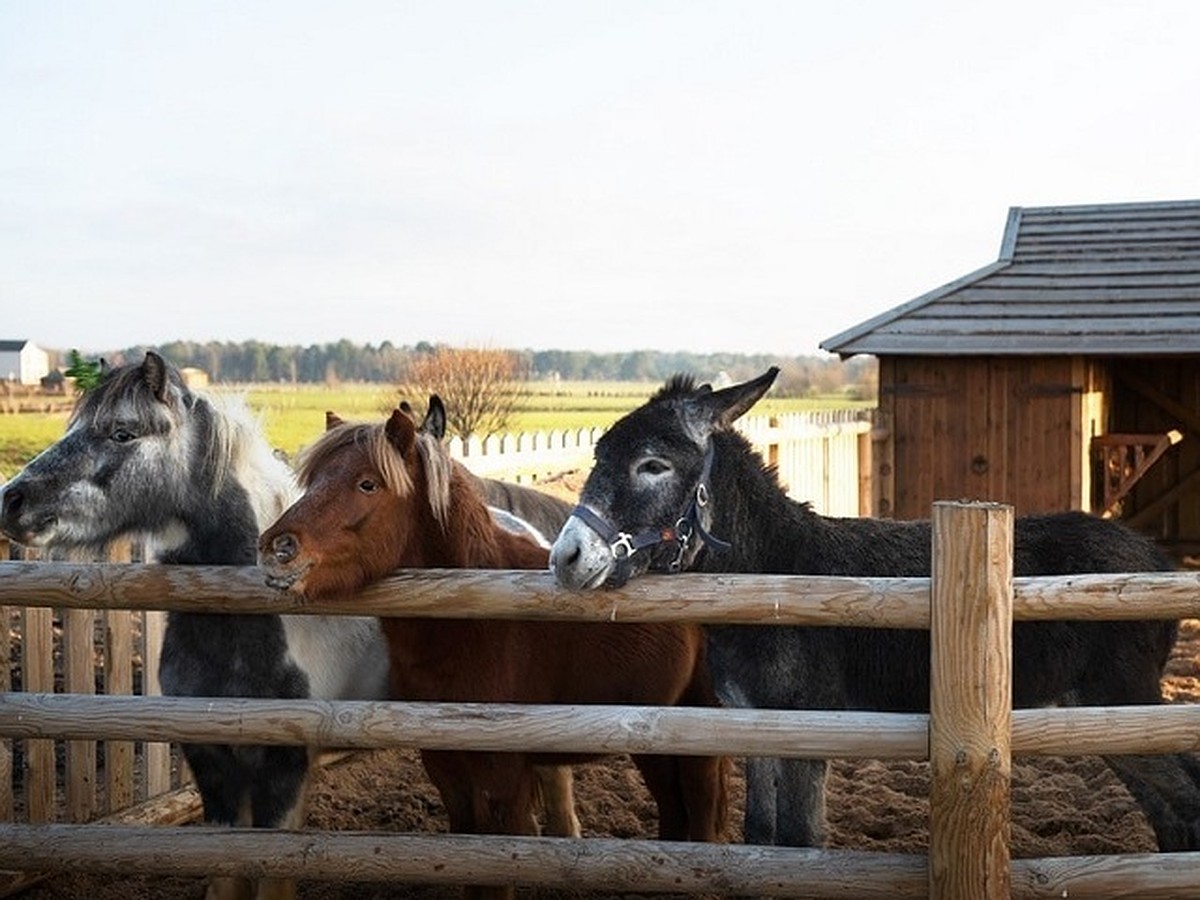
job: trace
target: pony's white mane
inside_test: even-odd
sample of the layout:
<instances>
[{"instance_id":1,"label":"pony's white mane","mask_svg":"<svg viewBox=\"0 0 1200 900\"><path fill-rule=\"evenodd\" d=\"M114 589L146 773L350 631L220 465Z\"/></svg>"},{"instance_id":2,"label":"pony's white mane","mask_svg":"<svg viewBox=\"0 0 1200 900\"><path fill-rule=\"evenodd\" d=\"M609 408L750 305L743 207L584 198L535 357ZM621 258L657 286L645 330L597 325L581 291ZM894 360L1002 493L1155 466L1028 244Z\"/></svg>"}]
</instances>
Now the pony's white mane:
<instances>
[{"instance_id":1,"label":"pony's white mane","mask_svg":"<svg viewBox=\"0 0 1200 900\"><path fill-rule=\"evenodd\" d=\"M300 493L294 474L288 464L277 456L263 435L260 420L247 406L243 397L235 395L206 395L213 414L212 439L206 450L214 475L214 489L219 488L226 478L234 478L247 492L260 532L266 529L298 498Z\"/></svg>"}]
</instances>

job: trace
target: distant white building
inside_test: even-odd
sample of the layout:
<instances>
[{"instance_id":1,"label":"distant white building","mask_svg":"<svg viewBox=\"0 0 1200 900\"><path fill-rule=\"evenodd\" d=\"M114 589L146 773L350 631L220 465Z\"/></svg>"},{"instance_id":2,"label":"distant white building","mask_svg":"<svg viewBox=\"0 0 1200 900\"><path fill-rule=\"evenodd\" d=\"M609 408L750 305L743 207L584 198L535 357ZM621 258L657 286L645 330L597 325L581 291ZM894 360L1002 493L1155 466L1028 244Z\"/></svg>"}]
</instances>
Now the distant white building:
<instances>
[{"instance_id":1,"label":"distant white building","mask_svg":"<svg viewBox=\"0 0 1200 900\"><path fill-rule=\"evenodd\" d=\"M30 341L12 340L0 340L0 379L25 385L37 385L50 373L49 354Z\"/></svg>"}]
</instances>

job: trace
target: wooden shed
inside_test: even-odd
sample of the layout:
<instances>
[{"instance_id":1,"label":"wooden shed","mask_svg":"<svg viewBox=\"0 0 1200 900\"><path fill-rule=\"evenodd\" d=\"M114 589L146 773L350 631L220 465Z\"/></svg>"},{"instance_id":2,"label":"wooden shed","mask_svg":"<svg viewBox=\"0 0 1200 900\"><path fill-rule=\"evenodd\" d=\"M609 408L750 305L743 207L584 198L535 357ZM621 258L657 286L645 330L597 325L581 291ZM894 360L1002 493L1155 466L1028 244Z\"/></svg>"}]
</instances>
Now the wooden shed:
<instances>
[{"instance_id":1,"label":"wooden shed","mask_svg":"<svg viewBox=\"0 0 1200 900\"><path fill-rule=\"evenodd\" d=\"M1200 552L1200 200L1010 209L998 261L823 341L821 347L844 358L865 352L879 359L879 407L872 461L872 513L897 518L927 518L934 499L986 499L1014 504L1018 514L1073 509L1119 516L1184 555Z\"/></svg>"}]
</instances>

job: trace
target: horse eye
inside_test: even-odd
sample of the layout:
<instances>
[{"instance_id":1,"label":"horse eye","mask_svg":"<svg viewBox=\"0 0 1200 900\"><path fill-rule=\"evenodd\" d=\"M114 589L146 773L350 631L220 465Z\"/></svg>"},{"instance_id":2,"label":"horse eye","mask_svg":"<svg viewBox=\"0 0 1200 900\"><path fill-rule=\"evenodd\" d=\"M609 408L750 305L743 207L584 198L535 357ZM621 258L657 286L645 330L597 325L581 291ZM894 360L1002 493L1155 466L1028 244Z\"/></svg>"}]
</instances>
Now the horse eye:
<instances>
[{"instance_id":1,"label":"horse eye","mask_svg":"<svg viewBox=\"0 0 1200 900\"><path fill-rule=\"evenodd\" d=\"M373 479L365 478L359 482L358 487L361 492L368 494L374 493L378 488L377 484Z\"/></svg>"},{"instance_id":2,"label":"horse eye","mask_svg":"<svg viewBox=\"0 0 1200 900\"><path fill-rule=\"evenodd\" d=\"M113 431L110 437L112 441L121 444L135 440L136 436L132 431L122 428L118 428Z\"/></svg>"},{"instance_id":3,"label":"horse eye","mask_svg":"<svg viewBox=\"0 0 1200 900\"><path fill-rule=\"evenodd\" d=\"M661 460L656 458L650 458L643 461L637 466L637 474L655 475L659 475L669 471L669 465Z\"/></svg>"}]
</instances>

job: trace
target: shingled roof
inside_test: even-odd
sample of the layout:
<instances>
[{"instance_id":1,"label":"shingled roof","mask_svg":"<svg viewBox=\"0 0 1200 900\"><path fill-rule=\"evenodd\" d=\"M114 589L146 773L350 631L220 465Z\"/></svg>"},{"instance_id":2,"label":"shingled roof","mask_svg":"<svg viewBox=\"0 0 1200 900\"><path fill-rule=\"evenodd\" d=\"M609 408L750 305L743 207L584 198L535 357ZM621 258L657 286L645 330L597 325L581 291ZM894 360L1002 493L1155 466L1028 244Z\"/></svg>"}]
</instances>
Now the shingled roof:
<instances>
[{"instance_id":1,"label":"shingled roof","mask_svg":"<svg viewBox=\"0 0 1200 900\"><path fill-rule=\"evenodd\" d=\"M1051 207L1010 208L998 261L823 341L820 347L846 357L861 353L880 355L1155 355L1200 353L1200 200Z\"/></svg>"}]
</instances>

